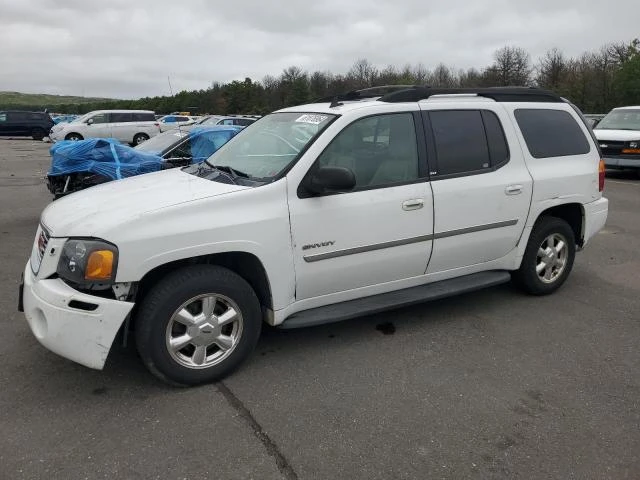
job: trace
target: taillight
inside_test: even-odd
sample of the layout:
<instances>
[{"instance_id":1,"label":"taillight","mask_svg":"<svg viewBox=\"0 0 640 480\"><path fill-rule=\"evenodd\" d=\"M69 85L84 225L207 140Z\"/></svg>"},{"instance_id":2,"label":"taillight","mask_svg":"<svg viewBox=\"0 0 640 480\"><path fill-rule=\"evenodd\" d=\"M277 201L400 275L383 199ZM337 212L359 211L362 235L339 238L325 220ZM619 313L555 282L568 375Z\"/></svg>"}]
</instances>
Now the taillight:
<instances>
[{"instance_id":1,"label":"taillight","mask_svg":"<svg viewBox=\"0 0 640 480\"><path fill-rule=\"evenodd\" d=\"M606 171L605 163L603 159L600 159L599 166L599 190L601 193L604 189L605 177L605 169Z\"/></svg>"}]
</instances>

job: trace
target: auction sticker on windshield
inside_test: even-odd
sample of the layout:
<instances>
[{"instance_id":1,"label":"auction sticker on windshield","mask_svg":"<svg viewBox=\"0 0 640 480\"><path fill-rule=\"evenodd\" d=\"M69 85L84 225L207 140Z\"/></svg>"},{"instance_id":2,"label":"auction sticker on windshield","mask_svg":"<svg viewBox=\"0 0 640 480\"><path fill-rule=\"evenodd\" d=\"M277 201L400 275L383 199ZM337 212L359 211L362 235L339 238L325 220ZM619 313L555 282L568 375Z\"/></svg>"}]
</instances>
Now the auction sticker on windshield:
<instances>
[{"instance_id":1,"label":"auction sticker on windshield","mask_svg":"<svg viewBox=\"0 0 640 480\"><path fill-rule=\"evenodd\" d=\"M328 115L314 114L304 114L297 118L294 122L308 123L318 125L330 117Z\"/></svg>"}]
</instances>

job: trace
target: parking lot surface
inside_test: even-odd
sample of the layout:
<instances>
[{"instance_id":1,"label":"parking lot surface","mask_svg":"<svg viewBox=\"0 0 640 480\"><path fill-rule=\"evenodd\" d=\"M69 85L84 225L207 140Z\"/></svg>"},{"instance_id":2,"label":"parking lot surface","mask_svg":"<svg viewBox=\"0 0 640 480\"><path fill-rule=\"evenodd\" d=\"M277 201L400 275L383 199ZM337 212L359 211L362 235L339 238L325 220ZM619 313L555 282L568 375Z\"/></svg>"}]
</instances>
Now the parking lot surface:
<instances>
[{"instance_id":1,"label":"parking lot surface","mask_svg":"<svg viewBox=\"0 0 640 480\"><path fill-rule=\"evenodd\" d=\"M544 479L640 479L640 180L622 173L608 178L605 192L611 203L607 226L578 257L566 286L552 296L537 298L523 295L509 285L333 325L290 331L266 330L252 359L223 383L188 389L175 389L159 383L142 367L132 346L113 348L104 372L91 370L63 359L41 347L16 309L19 278L30 252L40 212L52 200L42 180L48 166L48 144L29 140L0 140L0 323L0 479L195 479L206 478L239 479L441 479Z\"/></svg>"}]
</instances>

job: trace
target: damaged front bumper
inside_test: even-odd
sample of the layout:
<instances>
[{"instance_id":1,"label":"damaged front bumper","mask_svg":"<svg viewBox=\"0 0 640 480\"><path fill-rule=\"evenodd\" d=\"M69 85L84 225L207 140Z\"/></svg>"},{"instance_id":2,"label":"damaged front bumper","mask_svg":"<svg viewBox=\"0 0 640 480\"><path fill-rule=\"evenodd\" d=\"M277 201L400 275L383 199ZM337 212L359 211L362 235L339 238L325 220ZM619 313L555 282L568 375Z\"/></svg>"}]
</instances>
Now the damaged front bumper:
<instances>
[{"instance_id":1,"label":"damaged front bumper","mask_svg":"<svg viewBox=\"0 0 640 480\"><path fill-rule=\"evenodd\" d=\"M77 291L58 278L38 279L34 276L29 263L27 262L21 287L21 305L28 323L34 335L41 344L55 353L90 368L101 370L104 366L113 341L119 329L133 308L133 303L94 296Z\"/></svg>"}]
</instances>

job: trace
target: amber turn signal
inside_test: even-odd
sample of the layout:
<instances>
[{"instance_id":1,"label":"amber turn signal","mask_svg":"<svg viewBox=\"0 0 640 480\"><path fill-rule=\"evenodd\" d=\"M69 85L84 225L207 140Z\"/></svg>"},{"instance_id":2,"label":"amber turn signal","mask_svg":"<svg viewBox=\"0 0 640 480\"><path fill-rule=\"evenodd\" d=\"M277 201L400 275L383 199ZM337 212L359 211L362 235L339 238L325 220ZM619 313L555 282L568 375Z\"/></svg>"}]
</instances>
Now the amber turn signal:
<instances>
[{"instance_id":1,"label":"amber turn signal","mask_svg":"<svg viewBox=\"0 0 640 480\"><path fill-rule=\"evenodd\" d=\"M622 149L622 153L627 154L640 154L640 148L624 148L626 149Z\"/></svg>"},{"instance_id":2,"label":"amber turn signal","mask_svg":"<svg viewBox=\"0 0 640 480\"><path fill-rule=\"evenodd\" d=\"M89 256L87 262L87 266L85 270L85 280L110 280L113 271L114 255L113 251L106 250L95 250Z\"/></svg>"},{"instance_id":3,"label":"amber turn signal","mask_svg":"<svg viewBox=\"0 0 640 480\"><path fill-rule=\"evenodd\" d=\"M601 193L604 189L606 166L604 160L605 159L600 159L599 164L599 190Z\"/></svg>"}]
</instances>

